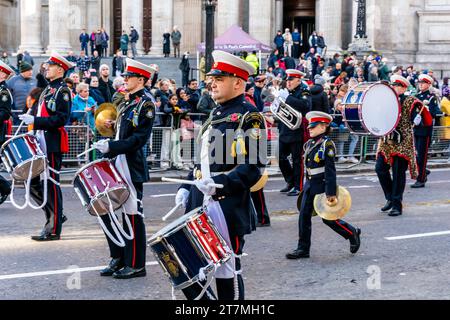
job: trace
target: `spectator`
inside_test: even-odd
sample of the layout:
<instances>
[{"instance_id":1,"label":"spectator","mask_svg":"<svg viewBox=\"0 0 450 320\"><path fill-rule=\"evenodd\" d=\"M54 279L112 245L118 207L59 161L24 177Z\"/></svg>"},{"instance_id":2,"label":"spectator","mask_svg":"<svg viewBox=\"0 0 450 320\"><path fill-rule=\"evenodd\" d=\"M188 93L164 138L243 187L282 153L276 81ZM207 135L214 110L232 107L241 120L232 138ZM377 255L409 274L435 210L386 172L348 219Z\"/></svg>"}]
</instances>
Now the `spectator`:
<instances>
[{"instance_id":1,"label":"spectator","mask_svg":"<svg viewBox=\"0 0 450 320\"><path fill-rule=\"evenodd\" d=\"M202 93L202 95L199 101L198 106L198 112L208 115L211 113L214 108L216 108L216 104L212 97L212 91L211 84L207 83L205 88Z\"/></svg>"},{"instance_id":2,"label":"spectator","mask_svg":"<svg viewBox=\"0 0 450 320\"><path fill-rule=\"evenodd\" d=\"M334 68L336 65L336 64L341 62L340 59L340 55L341 54L338 53L334 54L333 58L330 60L328 65Z\"/></svg>"},{"instance_id":3,"label":"spectator","mask_svg":"<svg viewBox=\"0 0 450 320\"><path fill-rule=\"evenodd\" d=\"M373 66L370 70L369 76L368 79L369 82L376 82L380 80L378 74L378 68L375 66Z\"/></svg>"},{"instance_id":4,"label":"spectator","mask_svg":"<svg viewBox=\"0 0 450 320\"><path fill-rule=\"evenodd\" d=\"M324 91L324 87L326 84L326 80L322 77L320 75L316 75L315 78L314 86L312 86L310 90L312 99L312 107L311 111L318 111L328 113L330 113L329 102L328 96L327 95Z\"/></svg>"},{"instance_id":5,"label":"spectator","mask_svg":"<svg viewBox=\"0 0 450 320\"><path fill-rule=\"evenodd\" d=\"M46 71L45 66L46 62L42 62L40 66L39 72L36 76L37 83L37 87L42 89L42 90L46 88L48 84L48 82L45 76Z\"/></svg>"},{"instance_id":6,"label":"spectator","mask_svg":"<svg viewBox=\"0 0 450 320\"><path fill-rule=\"evenodd\" d=\"M31 65L26 62L22 61L22 62L19 68L19 72L20 74L13 77L7 81L7 85L11 92L13 98L14 104L14 111L21 111L26 109L26 104L27 98L30 93L37 85L37 81L33 77L33 69ZM14 121L13 122L16 126L19 122L18 117L19 113L14 113L13 116Z\"/></svg>"},{"instance_id":7,"label":"spectator","mask_svg":"<svg viewBox=\"0 0 450 320\"><path fill-rule=\"evenodd\" d=\"M101 58L98 51L96 50L95 50L93 55L90 60L91 64L91 68L96 70L97 74L99 71L101 62Z\"/></svg>"},{"instance_id":8,"label":"spectator","mask_svg":"<svg viewBox=\"0 0 450 320\"><path fill-rule=\"evenodd\" d=\"M28 96L26 102L26 109L22 111L24 112L22 113L27 113L30 108L33 110L32 114L36 114L36 111L38 107L40 97L43 91L43 89L39 87L37 87L32 90L31 91Z\"/></svg>"},{"instance_id":9,"label":"spectator","mask_svg":"<svg viewBox=\"0 0 450 320\"><path fill-rule=\"evenodd\" d=\"M91 54L92 56L95 50L95 44L96 36L96 32L95 30L91 33L90 38L90 44L91 50ZM87 54L86 56L88 56Z\"/></svg>"},{"instance_id":10,"label":"spectator","mask_svg":"<svg viewBox=\"0 0 450 320\"><path fill-rule=\"evenodd\" d=\"M28 51L24 51L24 55L23 60L24 61L28 63L32 66L34 66L35 63L33 58L31 56L29 52Z\"/></svg>"},{"instance_id":11,"label":"spectator","mask_svg":"<svg viewBox=\"0 0 450 320\"><path fill-rule=\"evenodd\" d=\"M206 80L206 59L203 53L202 52L200 60L199 65L200 81L203 82Z\"/></svg>"},{"instance_id":12,"label":"spectator","mask_svg":"<svg viewBox=\"0 0 450 320\"><path fill-rule=\"evenodd\" d=\"M270 54L268 61L268 67L274 69L276 68L275 63L278 61L279 57L279 51L280 50L276 49Z\"/></svg>"},{"instance_id":13,"label":"spectator","mask_svg":"<svg viewBox=\"0 0 450 320\"><path fill-rule=\"evenodd\" d=\"M326 45L323 32L320 32L317 37L317 52L320 56L324 56Z\"/></svg>"},{"instance_id":14,"label":"spectator","mask_svg":"<svg viewBox=\"0 0 450 320\"><path fill-rule=\"evenodd\" d=\"M112 100L115 105L119 105L121 100L124 99L126 93L126 89L124 85L125 84L124 79L123 77L119 76L115 78L113 82L113 87L115 92L112 98Z\"/></svg>"},{"instance_id":15,"label":"spectator","mask_svg":"<svg viewBox=\"0 0 450 320\"><path fill-rule=\"evenodd\" d=\"M316 31L313 31L313 32L309 38L309 44L310 48L314 48L314 52L317 52L319 42L319 38Z\"/></svg>"},{"instance_id":16,"label":"spectator","mask_svg":"<svg viewBox=\"0 0 450 320\"><path fill-rule=\"evenodd\" d=\"M91 64L91 59L87 56L86 55L84 51L80 51L80 56L77 61L77 67L80 73L80 77L83 78L86 76L86 71L87 73L90 68Z\"/></svg>"},{"instance_id":17,"label":"spectator","mask_svg":"<svg viewBox=\"0 0 450 320\"><path fill-rule=\"evenodd\" d=\"M245 100L251 104L252 105L256 107L256 105L254 97L255 88L254 84L248 83L247 83L245 91Z\"/></svg>"},{"instance_id":18,"label":"spectator","mask_svg":"<svg viewBox=\"0 0 450 320\"><path fill-rule=\"evenodd\" d=\"M188 109L184 107L182 107L182 104L179 104L179 99L177 95L178 94L171 94L168 99L168 103L166 105L163 112L169 115L172 115L173 120L173 124L172 129L177 129L180 127L180 123L182 114L187 113L188 113ZM185 107L188 104L184 104Z\"/></svg>"},{"instance_id":19,"label":"spectator","mask_svg":"<svg viewBox=\"0 0 450 320\"><path fill-rule=\"evenodd\" d=\"M179 66L179 68L182 74L182 87L186 87L188 83L190 71L189 52L185 52L183 56L181 62Z\"/></svg>"},{"instance_id":20,"label":"spectator","mask_svg":"<svg viewBox=\"0 0 450 320\"><path fill-rule=\"evenodd\" d=\"M285 41L282 34L281 30L278 30L277 34L274 39L274 42L278 51L279 51L279 54L283 54L284 52L284 41Z\"/></svg>"},{"instance_id":21,"label":"spectator","mask_svg":"<svg viewBox=\"0 0 450 320\"><path fill-rule=\"evenodd\" d=\"M16 71L19 70L21 62L23 61L24 56L22 50L18 50L17 57L16 56L17 60L17 67Z\"/></svg>"},{"instance_id":22,"label":"spectator","mask_svg":"<svg viewBox=\"0 0 450 320\"><path fill-rule=\"evenodd\" d=\"M198 82L196 79L192 79L188 81L188 85L186 91L186 93L188 97L188 102L190 106L190 112L193 113L198 113L198 109L197 108L200 98L200 94L198 90ZM199 117L192 117L194 121Z\"/></svg>"},{"instance_id":23,"label":"spectator","mask_svg":"<svg viewBox=\"0 0 450 320\"><path fill-rule=\"evenodd\" d=\"M192 160L194 156L195 128L199 127L197 126L191 118L189 114L183 114L180 124L181 138L181 146L183 163L188 163L184 167L185 170L189 170L193 167Z\"/></svg>"},{"instance_id":24,"label":"spectator","mask_svg":"<svg viewBox=\"0 0 450 320\"><path fill-rule=\"evenodd\" d=\"M102 27L101 31L102 39L102 54L99 55L102 56L107 57L108 55L109 40L109 36L107 32Z\"/></svg>"},{"instance_id":25,"label":"spectator","mask_svg":"<svg viewBox=\"0 0 450 320\"><path fill-rule=\"evenodd\" d=\"M339 76L336 79L334 83L337 86L343 85L343 84L347 83L348 79L347 78L347 73L345 72L341 72Z\"/></svg>"},{"instance_id":26,"label":"spectator","mask_svg":"<svg viewBox=\"0 0 450 320\"><path fill-rule=\"evenodd\" d=\"M171 35L174 52L174 57L180 57L180 47L182 35L177 26L174 26L173 30Z\"/></svg>"},{"instance_id":27,"label":"spectator","mask_svg":"<svg viewBox=\"0 0 450 320\"><path fill-rule=\"evenodd\" d=\"M261 75L257 77L256 76L254 83L255 84L253 97L254 96L255 105L259 112L262 112L264 108L264 103L262 97L262 91L265 85L266 77Z\"/></svg>"},{"instance_id":28,"label":"spectator","mask_svg":"<svg viewBox=\"0 0 450 320\"><path fill-rule=\"evenodd\" d=\"M110 75L110 69L108 65L104 64L100 67L99 72L100 75L99 80L99 89L105 101L105 102L109 103L112 102L112 97L114 93L113 83L111 79L109 79Z\"/></svg>"},{"instance_id":29,"label":"spectator","mask_svg":"<svg viewBox=\"0 0 450 320\"><path fill-rule=\"evenodd\" d=\"M11 66L10 63L8 56L8 53L7 52L3 52L2 57L0 58L2 62L3 62L8 65Z\"/></svg>"},{"instance_id":30,"label":"spectator","mask_svg":"<svg viewBox=\"0 0 450 320\"><path fill-rule=\"evenodd\" d=\"M441 96L443 97L447 97L450 93L449 81L449 77L444 77L443 79L443 83L441 91Z\"/></svg>"},{"instance_id":31,"label":"spectator","mask_svg":"<svg viewBox=\"0 0 450 320\"><path fill-rule=\"evenodd\" d=\"M84 51L86 55L89 55L88 49L88 45L90 41L90 37L89 35L86 31L86 29L83 29L81 35L80 33L79 39L81 47L81 51Z\"/></svg>"},{"instance_id":32,"label":"spectator","mask_svg":"<svg viewBox=\"0 0 450 320\"><path fill-rule=\"evenodd\" d=\"M100 29L98 29L95 35L95 49L98 53L98 54L101 58L103 51L103 37L102 33ZM95 55L95 50L94 53Z\"/></svg>"},{"instance_id":33,"label":"spectator","mask_svg":"<svg viewBox=\"0 0 450 320\"><path fill-rule=\"evenodd\" d=\"M131 31L130 36L130 40L132 52L132 54L133 60L137 55L137 50L136 45L137 47L137 42L139 39L139 35L136 29L135 30L133 26L132 25L130 29Z\"/></svg>"},{"instance_id":34,"label":"spectator","mask_svg":"<svg viewBox=\"0 0 450 320\"><path fill-rule=\"evenodd\" d=\"M292 55L292 50L293 40L292 35L289 28L285 28L285 34L284 32L283 37L284 40L283 47L285 55L287 52L287 56L291 57Z\"/></svg>"},{"instance_id":35,"label":"spectator","mask_svg":"<svg viewBox=\"0 0 450 320\"><path fill-rule=\"evenodd\" d=\"M121 74L124 72L125 66L125 62L122 55L122 51L120 50L121 49L117 50L116 54L113 59L112 64L113 72L113 76L117 77L122 75Z\"/></svg>"},{"instance_id":36,"label":"spectator","mask_svg":"<svg viewBox=\"0 0 450 320\"><path fill-rule=\"evenodd\" d=\"M380 80L385 81L390 81L390 76L391 70L388 66L387 64L388 60L387 58L383 58L381 61L379 68L379 72Z\"/></svg>"},{"instance_id":37,"label":"spectator","mask_svg":"<svg viewBox=\"0 0 450 320\"><path fill-rule=\"evenodd\" d=\"M73 125L88 125L93 131L95 127L94 114L97 107L97 103L94 98L90 96L90 92L89 85L84 83L80 83L77 88L77 94L74 98L72 104L72 108L70 118L70 123Z\"/></svg>"},{"instance_id":38,"label":"spectator","mask_svg":"<svg viewBox=\"0 0 450 320\"><path fill-rule=\"evenodd\" d=\"M99 80L97 76L91 76L90 81L90 86L89 95L96 101L98 105L105 103L105 101L102 94L99 89Z\"/></svg>"},{"instance_id":39,"label":"spectator","mask_svg":"<svg viewBox=\"0 0 450 320\"><path fill-rule=\"evenodd\" d=\"M72 92L76 94L77 92L77 88L80 83L80 77L78 73L73 73L70 75L70 79L72 79L73 83L73 88Z\"/></svg>"},{"instance_id":40,"label":"spectator","mask_svg":"<svg viewBox=\"0 0 450 320\"><path fill-rule=\"evenodd\" d=\"M125 58L128 54L128 50L130 39L128 35L125 30L123 30L122 35L120 39L120 49L122 52L123 56L125 56Z\"/></svg>"},{"instance_id":41,"label":"spectator","mask_svg":"<svg viewBox=\"0 0 450 320\"><path fill-rule=\"evenodd\" d=\"M296 67L296 63L294 58L290 57L286 51L285 50L284 57L284 62L286 69L286 70L291 69L295 69Z\"/></svg>"},{"instance_id":42,"label":"spectator","mask_svg":"<svg viewBox=\"0 0 450 320\"><path fill-rule=\"evenodd\" d=\"M66 59L74 64L74 67L71 68L66 72L66 76L70 76L71 74L75 72L75 68L78 58L75 56L73 51L69 51L68 56L67 54Z\"/></svg>"},{"instance_id":43,"label":"spectator","mask_svg":"<svg viewBox=\"0 0 450 320\"><path fill-rule=\"evenodd\" d=\"M255 74L258 74L259 72L259 60L257 56L257 52L255 51L253 51L251 55L250 53L245 59L245 61L252 65L255 69L256 70Z\"/></svg>"},{"instance_id":44,"label":"spectator","mask_svg":"<svg viewBox=\"0 0 450 320\"><path fill-rule=\"evenodd\" d=\"M300 55L301 46L303 45L301 37L301 35L298 30L298 28L295 28L293 33L292 34L293 48L292 53L292 57L295 59L299 59Z\"/></svg>"},{"instance_id":45,"label":"spectator","mask_svg":"<svg viewBox=\"0 0 450 320\"><path fill-rule=\"evenodd\" d=\"M189 98L184 88L180 88L176 89L176 95L178 99L177 104L178 102L179 107L187 112L191 112L191 107L188 101L189 99ZM172 89L171 92L173 92Z\"/></svg>"},{"instance_id":46,"label":"spectator","mask_svg":"<svg viewBox=\"0 0 450 320\"><path fill-rule=\"evenodd\" d=\"M163 53L165 58L170 57L170 39L171 35L167 29L166 31L163 35Z\"/></svg>"}]
</instances>

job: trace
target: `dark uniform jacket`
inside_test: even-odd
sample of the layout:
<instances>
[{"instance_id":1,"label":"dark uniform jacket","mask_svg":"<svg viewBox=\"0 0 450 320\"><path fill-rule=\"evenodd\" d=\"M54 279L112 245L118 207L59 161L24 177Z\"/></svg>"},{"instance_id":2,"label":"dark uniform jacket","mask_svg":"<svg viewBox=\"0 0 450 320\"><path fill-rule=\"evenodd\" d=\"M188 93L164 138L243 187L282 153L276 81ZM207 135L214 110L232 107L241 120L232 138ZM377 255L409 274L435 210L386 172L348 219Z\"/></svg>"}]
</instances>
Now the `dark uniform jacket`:
<instances>
[{"instance_id":1,"label":"dark uniform jacket","mask_svg":"<svg viewBox=\"0 0 450 320\"><path fill-rule=\"evenodd\" d=\"M68 147L65 143L68 143L67 138L67 134L65 131L64 126L69 119L72 106L72 98L71 91L64 82L62 78L50 82L46 89L42 92L37 109L33 110L36 117L33 126L35 130L43 130L45 137L47 153L59 153L63 151L64 147ZM37 117L38 108L45 101L46 112L48 113L48 117Z\"/></svg>"},{"instance_id":2,"label":"dark uniform jacket","mask_svg":"<svg viewBox=\"0 0 450 320\"><path fill-rule=\"evenodd\" d=\"M0 85L0 147L6 141L7 129L7 121L12 117L13 98L9 90L6 85L6 82L1 82Z\"/></svg>"},{"instance_id":3,"label":"dark uniform jacket","mask_svg":"<svg viewBox=\"0 0 450 320\"><path fill-rule=\"evenodd\" d=\"M149 140L153 125L155 114L155 107L150 97L145 93L145 88L131 95L129 100L124 100L119 104L118 109L119 114L117 120L117 125L121 126L115 130L119 130L119 141L110 141L109 145L110 149L109 153L105 155L108 158L113 158L125 153L132 181L138 183L143 183L149 181L149 176L148 167L144 151L144 147Z\"/></svg>"},{"instance_id":4,"label":"dark uniform jacket","mask_svg":"<svg viewBox=\"0 0 450 320\"><path fill-rule=\"evenodd\" d=\"M212 199L219 202L224 214L229 230L230 236L241 236L252 233L254 222L250 199L250 188L257 183L261 175L260 168L264 166L264 159L258 158L258 141L265 141L265 128L264 119L254 106L245 101L243 94L217 107L212 113L212 128L217 130L216 134L211 134L211 145L223 152L221 156L218 151L211 151L214 160L210 160L210 168L212 179L218 184L224 184L224 189L216 189L216 194ZM245 114L242 129L246 134L245 142L247 155L234 158L231 155L234 134ZM181 187L191 191L187 207L187 212L202 206L204 197L202 193L194 186L185 185ZM198 163L195 170L188 177L189 181L199 177L193 174L202 168ZM199 139L197 144L201 149L201 139ZM227 174L213 175L222 172L227 172ZM204 130L209 127L206 123Z\"/></svg>"},{"instance_id":5,"label":"dark uniform jacket","mask_svg":"<svg viewBox=\"0 0 450 320\"><path fill-rule=\"evenodd\" d=\"M305 156L306 182L304 187L305 193L308 189L311 195L315 195L324 193L328 196L336 196L337 191L336 172L335 163L336 149L333 141L326 136L322 136L309 140L305 145ZM323 170L323 173L315 174L310 170Z\"/></svg>"},{"instance_id":6,"label":"dark uniform jacket","mask_svg":"<svg viewBox=\"0 0 450 320\"><path fill-rule=\"evenodd\" d=\"M435 95L428 91L417 93L416 98L423 102L425 101L429 101L428 108L431 115L433 119L436 119L436 115L440 113L440 109L438 101ZM433 126L426 125L424 121L425 119L424 113L422 113L422 121L420 125L414 127L414 134L417 136L432 136ZM421 108L416 107L412 111L412 120L419 114Z\"/></svg>"},{"instance_id":7,"label":"dark uniform jacket","mask_svg":"<svg viewBox=\"0 0 450 320\"><path fill-rule=\"evenodd\" d=\"M307 113L311 111L311 107L312 105L310 93L306 86L301 84L294 90L293 90L286 100L286 103L296 110L301 112L304 118ZM286 143L298 142L303 141L304 129L303 124L298 130L290 130L286 125L279 121L278 120L279 127L279 131L280 141Z\"/></svg>"}]
</instances>

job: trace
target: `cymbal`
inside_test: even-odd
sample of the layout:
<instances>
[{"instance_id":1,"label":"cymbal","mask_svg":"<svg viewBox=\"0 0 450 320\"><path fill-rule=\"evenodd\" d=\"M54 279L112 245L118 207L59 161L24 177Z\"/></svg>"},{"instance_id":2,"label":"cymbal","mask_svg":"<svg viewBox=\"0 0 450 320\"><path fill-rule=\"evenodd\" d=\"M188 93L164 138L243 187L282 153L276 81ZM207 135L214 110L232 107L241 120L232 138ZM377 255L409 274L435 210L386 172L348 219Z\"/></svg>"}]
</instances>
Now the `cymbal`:
<instances>
[{"instance_id":1,"label":"cymbal","mask_svg":"<svg viewBox=\"0 0 450 320\"><path fill-rule=\"evenodd\" d=\"M327 198L325 193L316 196L314 200L314 208L318 215L322 218L326 220L335 221L341 219L347 215L351 208L352 202L351 196L348 190L343 187L339 186L337 194L338 201L336 205L332 206L328 204Z\"/></svg>"},{"instance_id":2,"label":"cymbal","mask_svg":"<svg viewBox=\"0 0 450 320\"><path fill-rule=\"evenodd\" d=\"M104 137L110 137L114 136L115 132L114 127L108 128L104 125L106 121L116 121L117 117L117 112L116 107L112 104L107 103L103 104L96 110L94 118L95 118L95 126L100 135Z\"/></svg>"},{"instance_id":3,"label":"cymbal","mask_svg":"<svg viewBox=\"0 0 450 320\"><path fill-rule=\"evenodd\" d=\"M301 206L303 199L304 191L302 190L299 195L297 201L297 207L300 212L301 210ZM312 217L318 216L318 215L315 209L313 207Z\"/></svg>"},{"instance_id":4,"label":"cymbal","mask_svg":"<svg viewBox=\"0 0 450 320\"><path fill-rule=\"evenodd\" d=\"M262 173L262 175L261 177L255 185L251 187L250 191L252 192L256 192L259 191L264 188L267 183L269 179L269 177L267 169Z\"/></svg>"}]
</instances>

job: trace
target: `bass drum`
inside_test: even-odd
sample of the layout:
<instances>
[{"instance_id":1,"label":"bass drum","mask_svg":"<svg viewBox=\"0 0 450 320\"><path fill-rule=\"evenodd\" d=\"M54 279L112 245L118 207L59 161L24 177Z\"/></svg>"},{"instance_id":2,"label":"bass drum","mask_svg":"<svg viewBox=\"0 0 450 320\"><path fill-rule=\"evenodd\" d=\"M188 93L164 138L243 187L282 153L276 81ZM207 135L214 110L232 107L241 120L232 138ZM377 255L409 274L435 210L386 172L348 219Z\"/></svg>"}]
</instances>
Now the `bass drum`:
<instances>
[{"instance_id":1,"label":"bass drum","mask_svg":"<svg viewBox=\"0 0 450 320\"><path fill-rule=\"evenodd\" d=\"M343 120L352 133L359 135L367 135L379 137L383 137L393 132L399 123L401 112L401 106L396 92L389 86L383 83L363 83L349 90L343 100L344 109L343 116Z\"/></svg>"}]
</instances>

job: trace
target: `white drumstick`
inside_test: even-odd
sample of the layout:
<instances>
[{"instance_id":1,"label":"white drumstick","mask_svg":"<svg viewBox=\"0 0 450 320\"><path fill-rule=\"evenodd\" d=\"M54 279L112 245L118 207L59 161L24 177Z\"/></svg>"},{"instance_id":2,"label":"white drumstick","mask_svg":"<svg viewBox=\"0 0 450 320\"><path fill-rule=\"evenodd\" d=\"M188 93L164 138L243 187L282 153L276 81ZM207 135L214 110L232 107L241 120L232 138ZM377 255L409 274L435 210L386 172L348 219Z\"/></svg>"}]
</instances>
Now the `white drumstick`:
<instances>
[{"instance_id":1,"label":"white drumstick","mask_svg":"<svg viewBox=\"0 0 450 320\"><path fill-rule=\"evenodd\" d=\"M197 182L188 180L177 179L162 177L161 181L162 180L164 182L170 182L183 184L194 185L195 187L196 183ZM208 186L217 188L218 189L223 189L224 187L224 185L220 184L208 184Z\"/></svg>"},{"instance_id":2,"label":"white drumstick","mask_svg":"<svg viewBox=\"0 0 450 320\"><path fill-rule=\"evenodd\" d=\"M24 122L23 120L20 124L13 137L16 137L20 132L20 131L24 124ZM29 108L28 113L27 111L26 115L30 115L32 111L32 108Z\"/></svg>"},{"instance_id":3,"label":"white drumstick","mask_svg":"<svg viewBox=\"0 0 450 320\"><path fill-rule=\"evenodd\" d=\"M79 158L87 154L92 151L96 150L96 148L91 148L82 153L78 155L77 154L77 158Z\"/></svg>"},{"instance_id":4,"label":"white drumstick","mask_svg":"<svg viewBox=\"0 0 450 320\"><path fill-rule=\"evenodd\" d=\"M171 216L181 207L182 207L182 205L184 204L180 203L176 206L168 213L161 219L164 221L165 221Z\"/></svg>"}]
</instances>

